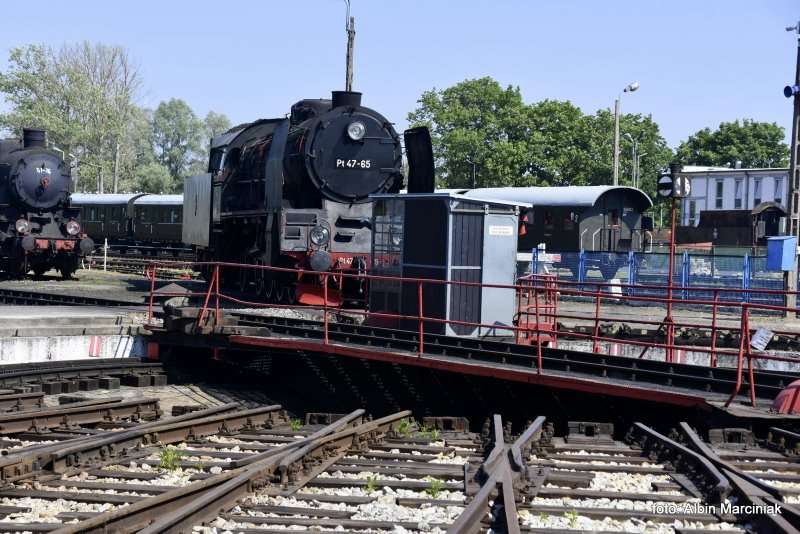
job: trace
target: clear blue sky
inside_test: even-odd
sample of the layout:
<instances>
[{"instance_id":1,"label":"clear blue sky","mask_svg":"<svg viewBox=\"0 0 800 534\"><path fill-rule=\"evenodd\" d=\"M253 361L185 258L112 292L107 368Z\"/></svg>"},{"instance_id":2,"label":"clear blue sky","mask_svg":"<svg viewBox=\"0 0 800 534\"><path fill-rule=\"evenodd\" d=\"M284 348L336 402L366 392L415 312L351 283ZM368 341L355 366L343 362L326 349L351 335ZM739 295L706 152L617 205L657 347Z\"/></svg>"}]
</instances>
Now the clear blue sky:
<instances>
[{"instance_id":1,"label":"clear blue sky","mask_svg":"<svg viewBox=\"0 0 800 534\"><path fill-rule=\"evenodd\" d=\"M492 76L502 84L519 85L527 102L548 98L570 100L588 113L612 106L614 97L629 81L638 80L642 89L623 98L623 112L651 113L672 147L700 128L741 117L773 122L790 129L792 107L781 91L794 75L796 39L783 29L800 19L800 3L796 0L558 1L352 0L356 18L355 89L365 92L364 104L377 109L401 127L422 91L434 87L443 88L467 78ZM323 97L344 86L344 5L342 0L268 1L192 1L62 2L41 0L35 4L9 1L2 6L3 29L0 33L0 65L5 66L9 48L38 41L56 47L65 42L88 40L125 46L140 65L146 86L139 103L151 107L170 97L184 98L200 116L211 110L226 113L234 123L285 114L293 101L305 97Z\"/></svg>"}]
</instances>

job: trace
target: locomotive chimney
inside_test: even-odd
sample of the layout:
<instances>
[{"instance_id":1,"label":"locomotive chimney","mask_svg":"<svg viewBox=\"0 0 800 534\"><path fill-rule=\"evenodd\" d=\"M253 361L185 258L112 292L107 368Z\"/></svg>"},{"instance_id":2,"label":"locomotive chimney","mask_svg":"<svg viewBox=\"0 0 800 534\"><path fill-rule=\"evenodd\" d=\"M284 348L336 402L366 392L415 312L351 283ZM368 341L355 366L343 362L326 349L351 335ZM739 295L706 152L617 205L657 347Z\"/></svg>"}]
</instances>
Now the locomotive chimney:
<instances>
[{"instance_id":1,"label":"locomotive chimney","mask_svg":"<svg viewBox=\"0 0 800 534\"><path fill-rule=\"evenodd\" d=\"M353 91L332 91L332 108L336 108L342 106L351 106L355 107L361 105L361 99L362 93Z\"/></svg>"},{"instance_id":2,"label":"locomotive chimney","mask_svg":"<svg viewBox=\"0 0 800 534\"><path fill-rule=\"evenodd\" d=\"M46 145L46 133L45 129L23 128L23 148L44 148Z\"/></svg>"}]
</instances>

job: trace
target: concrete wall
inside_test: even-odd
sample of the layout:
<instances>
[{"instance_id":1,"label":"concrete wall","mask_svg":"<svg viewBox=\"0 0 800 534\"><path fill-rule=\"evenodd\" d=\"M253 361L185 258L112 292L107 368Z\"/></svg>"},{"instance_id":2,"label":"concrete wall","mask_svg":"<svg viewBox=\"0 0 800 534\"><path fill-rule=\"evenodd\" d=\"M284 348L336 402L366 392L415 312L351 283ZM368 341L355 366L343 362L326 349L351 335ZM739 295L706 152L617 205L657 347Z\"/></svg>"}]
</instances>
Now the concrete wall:
<instances>
[{"instance_id":1,"label":"concrete wall","mask_svg":"<svg viewBox=\"0 0 800 534\"><path fill-rule=\"evenodd\" d=\"M0 365L7 364L29 363L54 360L68 360L102 358L146 357L146 342L143 337L131 335L80 335L82 336L24 337L8 337L0 338Z\"/></svg>"}]
</instances>

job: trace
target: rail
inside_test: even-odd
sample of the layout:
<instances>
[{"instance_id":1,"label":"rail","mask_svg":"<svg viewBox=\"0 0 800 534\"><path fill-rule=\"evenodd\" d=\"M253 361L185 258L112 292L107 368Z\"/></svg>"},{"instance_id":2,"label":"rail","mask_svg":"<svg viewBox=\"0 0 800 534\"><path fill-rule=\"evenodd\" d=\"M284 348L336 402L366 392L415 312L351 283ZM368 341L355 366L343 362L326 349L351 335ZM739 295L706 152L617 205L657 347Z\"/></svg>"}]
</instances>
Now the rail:
<instances>
[{"instance_id":1,"label":"rail","mask_svg":"<svg viewBox=\"0 0 800 534\"><path fill-rule=\"evenodd\" d=\"M175 296L198 299L202 301L196 323L198 328L213 329L219 322L221 310L232 307L304 309L321 315L322 344L330 345L330 323L345 320L415 332L416 352L420 359L425 355L426 334L442 334L477 336L492 334L532 346L533 366L538 374L543 374L542 351L568 340L589 343L593 353L617 355L611 351L637 351L631 356L637 358L662 359L668 363L680 363L691 356L695 364L711 367L724 366L736 369L736 383L727 400L726 406L739 396L746 385L751 405L756 405L754 367L765 362L800 364L800 358L773 354L754 348L752 341L754 316L766 313L788 314L797 311L787 307L730 297L742 293L787 296L789 292L773 289L667 286L597 282L573 282L558 280L551 275L526 275L515 284L493 284L378 275L320 272L269 266L216 262L200 262L192 264L195 270L207 273L207 288L203 291L173 293L161 291L156 294L155 279L151 280L151 290L148 302L148 320L152 321L156 298ZM223 289L222 280L243 270L269 271L268 276L316 278L323 290L322 304L267 303L227 292ZM443 293L442 288L459 288L463 291L506 290L506 297L516 302L515 318L507 324L501 324L454 318L435 311L431 303ZM340 308L329 303L327 288L340 286L345 277L368 283L373 288L380 284L391 285L402 296L396 309L346 309L347 319L342 319ZM625 322L627 328L654 328L657 341L646 341L631 335L616 337L608 334L605 324ZM622 316L614 313L623 305L636 306L664 305L668 305L667 315L661 321L639 313ZM694 316L684 319L671 315L673 306L710 313L710 320ZM689 329L696 333L695 338L708 339L708 346L679 338L681 329ZM567 332L562 326L565 320L589 324L588 332L577 328ZM800 332L776 327L772 334L800 340ZM591 311L569 309L569 299L591 303ZM683 298L652 296L646 292L661 291L670 294L690 290ZM720 336L727 336L728 346L720 346Z\"/></svg>"},{"instance_id":2,"label":"rail","mask_svg":"<svg viewBox=\"0 0 800 534\"><path fill-rule=\"evenodd\" d=\"M448 534L472 534L482 531L481 522L492 508L494 513L490 515L495 519L491 531L498 532L519 533L520 529L515 498L515 486L520 480L528 478L526 455L530 448L532 442L541 438L545 416L538 416L510 446L505 443L504 434L504 426L500 415L494 414L493 419L493 447L485 461L481 465L475 477L482 483L480 490L475 494L472 500L448 530ZM499 497L493 499L496 492Z\"/></svg>"},{"instance_id":3,"label":"rail","mask_svg":"<svg viewBox=\"0 0 800 534\"><path fill-rule=\"evenodd\" d=\"M96 532L140 531L144 533L183 532L191 531L194 526L214 518L221 512L231 509L241 499L255 488L269 483L285 471L300 472L311 467L313 477L313 467L319 462L329 462L343 455L361 440L373 440L398 427L401 421L409 416L411 412L405 411L371 421L364 422L363 410L357 410L321 429L310 436L277 446L270 450L250 458L246 465L215 475L196 483L172 489L153 498L140 501L90 518L81 522L64 526L55 532L69 534Z\"/></svg>"}]
</instances>

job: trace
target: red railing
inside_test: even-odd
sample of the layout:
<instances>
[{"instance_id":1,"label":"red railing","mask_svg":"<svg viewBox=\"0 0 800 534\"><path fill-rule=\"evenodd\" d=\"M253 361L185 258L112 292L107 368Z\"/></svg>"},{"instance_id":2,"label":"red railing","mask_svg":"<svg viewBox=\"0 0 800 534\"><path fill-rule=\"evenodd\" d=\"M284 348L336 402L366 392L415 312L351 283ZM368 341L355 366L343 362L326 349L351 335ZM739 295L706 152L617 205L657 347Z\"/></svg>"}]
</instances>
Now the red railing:
<instances>
[{"instance_id":1,"label":"red railing","mask_svg":"<svg viewBox=\"0 0 800 534\"><path fill-rule=\"evenodd\" d=\"M746 359L751 403L755 404L754 360L791 362L800 363L800 359L770 354L752 349L750 341L750 317L753 310L785 313L796 313L794 309L783 306L730 300L723 297L742 292L787 295L785 291L762 289L733 289L713 287L691 287L619 284L602 282L561 282L551 275L530 275L523 277L514 285L447 281L430 279L395 277L377 275L317 272L268 266L216 262L194 263L194 268L208 273L206 290L201 292L156 293L155 279L151 277L151 291L148 306L148 320L152 322L155 297L202 297L203 304L197 319L198 326L216 325L221 307L231 304L250 307L290 308L322 311L323 344L328 345L330 324L328 296L329 283L341 287L342 277L351 277L369 281L372 287L379 282L391 282L398 288L416 289L416 309L402 313L398 310L347 309L347 313L385 325L416 331L417 355L423 357L425 350L425 333L431 331L434 325L471 328L473 332L500 331L520 344L535 345L533 364L539 374L543 373L543 347L556 346L560 340L585 340L591 343L593 353L602 353L604 344L610 347L628 346L642 349L637 358L642 358L651 350L663 349L665 361L674 363L682 353L708 354L708 367L717 367L721 356L729 356L735 363L737 380L727 404L737 397L744 382L744 367ZM480 323L425 315L425 289L432 286L463 286L479 288L507 289L517 304L513 324ZM223 271L243 269L291 274L298 279L316 278L323 288L323 303L319 305L279 304L246 300L225 293L222 288ZM660 321L646 318L603 315L611 307L607 304L668 305L668 309L678 306L698 307L711 312L711 322L681 322L668 314ZM663 331L664 342L605 336L602 330L603 323L615 321L631 325L656 326ZM683 327L710 332L710 347L676 343L675 329ZM721 329L740 330L738 349L719 348L716 339ZM663 290L670 294L686 291L712 293L712 298L682 298L650 296L636 292ZM592 333L560 328L564 320L582 321L590 324ZM591 311L586 313L569 309L569 297L592 302ZM774 330L775 334L800 337L800 331ZM720 321L736 319L735 326L720 325Z\"/></svg>"}]
</instances>

